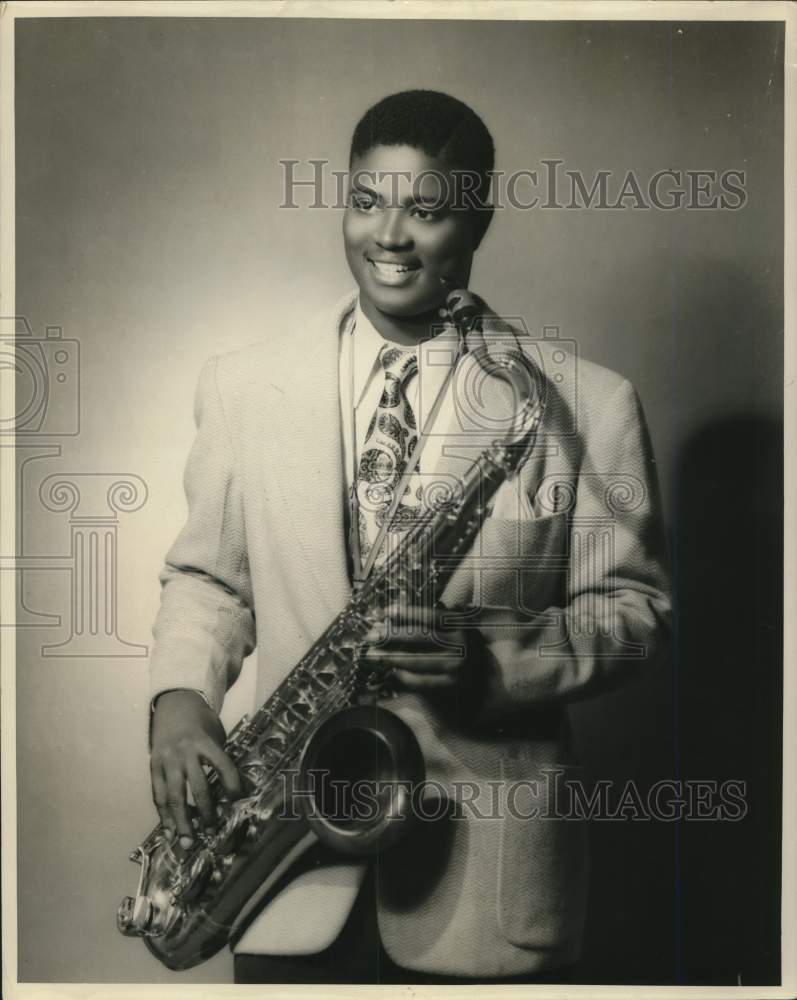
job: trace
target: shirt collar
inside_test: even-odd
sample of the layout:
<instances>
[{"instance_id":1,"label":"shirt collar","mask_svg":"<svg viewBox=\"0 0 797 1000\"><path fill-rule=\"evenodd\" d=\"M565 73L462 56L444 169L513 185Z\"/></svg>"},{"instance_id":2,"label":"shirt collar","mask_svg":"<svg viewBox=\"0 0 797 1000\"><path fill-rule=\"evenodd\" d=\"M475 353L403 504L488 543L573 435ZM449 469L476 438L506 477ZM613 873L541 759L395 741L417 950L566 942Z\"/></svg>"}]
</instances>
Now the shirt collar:
<instances>
[{"instance_id":1,"label":"shirt collar","mask_svg":"<svg viewBox=\"0 0 797 1000\"><path fill-rule=\"evenodd\" d=\"M358 406L375 371L379 366L379 354L383 346L387 343L375 328L363 311L358 296L354 317L354 325L352 331L353 369L353 399L355 407Z\"/></svg>"},{"instance_id":2,"label":"shirt collar","mask_svg":"<svg viewBox=\"0 0 797 1000\"><path fill-rule=\"evenodd\" d=\"M363 311L358 296L354 312L352 333L353 385L353 401L355 408L359 405L374 375L379 369L379 352L388 342L376 329ZM426 374L432 383L443 382L448 370L457 357L458 335L452 326L446 323L446 329L433 339L420 344L418 348L419 376L423 379ZM450 363L445 364L444 359Z\"/></svg>"}]
</instances>

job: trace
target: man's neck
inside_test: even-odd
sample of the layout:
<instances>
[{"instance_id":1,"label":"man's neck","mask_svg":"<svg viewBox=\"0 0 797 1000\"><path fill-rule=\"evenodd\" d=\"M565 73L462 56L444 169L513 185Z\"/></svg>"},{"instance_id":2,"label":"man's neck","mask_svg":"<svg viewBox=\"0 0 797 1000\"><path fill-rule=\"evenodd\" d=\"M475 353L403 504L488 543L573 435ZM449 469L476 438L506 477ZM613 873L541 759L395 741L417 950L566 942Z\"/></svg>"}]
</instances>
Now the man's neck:
<instances>
[{"instance_id":1,"label":"man's neck","mask_svg":"<svg viewBox=\"0 0 797 1000\"><path fill-rule=\"evenodd\" d=\"M404 346L416 346L439 332L442 318L434 311L417 316L395 316L381 312L365 296L360 296L360 306L364 314L379 334L387 341Z\"/></svg>"}]
</instances>

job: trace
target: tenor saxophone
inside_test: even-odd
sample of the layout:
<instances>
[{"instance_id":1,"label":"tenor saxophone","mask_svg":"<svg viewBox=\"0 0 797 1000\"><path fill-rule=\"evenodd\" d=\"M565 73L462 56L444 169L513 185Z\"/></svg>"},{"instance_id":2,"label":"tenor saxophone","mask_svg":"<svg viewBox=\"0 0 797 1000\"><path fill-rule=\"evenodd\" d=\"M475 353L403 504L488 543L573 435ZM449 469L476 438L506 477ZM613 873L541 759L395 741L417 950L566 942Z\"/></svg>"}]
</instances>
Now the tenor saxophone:
<instances>
[{"instance_id":1,"label":"tenor saxophone","mask_svg":"<svg viewBox=\"0 0 797 1000\"><path fill-rule=\"evenodd\" d=\"M406 833L413 823L412 792L425 778L423 755L414 734L401 719L378 703L389 693L389 676L362 663L366 635L396 600L429 601L429 594L440 593L481 529L493 493L523 463L533 447L542 410L539 370L517 346L491 349L485 340L479 302L464 289L453 289L445 304L466 349L475 355L484 372L506 380L516 395L513 423L505 437L488 445L455 487L447 485L430 501L387 559L356 592L275 691L251 717L245 715L228 736L224 749L240 772L245 794L232 802L225 799L218 776L209 770L208 783L216 797L218 822L214 834L204 831L193 808L194 844L186 850L165 837L163 826L157 826L129 857L142 866L136 894L124 898L117 911L117 926L124 935L142 937L149 951L171 970L186 970L207 959L236 937L269 891L308 847L321 840L343 854L362 856L385 849ZM348 779L378 780L379 795L341 821L337 809L330 811L325 796L342 772ZM368 761L364 772L352 775L352 761Z\"/></svg>"}]
</instances>

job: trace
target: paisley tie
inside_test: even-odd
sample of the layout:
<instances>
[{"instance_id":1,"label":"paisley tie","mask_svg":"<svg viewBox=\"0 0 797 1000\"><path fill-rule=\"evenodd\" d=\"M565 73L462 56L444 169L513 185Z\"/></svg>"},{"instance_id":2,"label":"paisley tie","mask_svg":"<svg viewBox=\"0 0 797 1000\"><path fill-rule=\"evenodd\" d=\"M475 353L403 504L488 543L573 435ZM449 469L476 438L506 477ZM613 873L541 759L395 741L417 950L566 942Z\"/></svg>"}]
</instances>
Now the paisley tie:
<instances>
[{"instance_id":1,"label":"paisley tie","mask_svg":"<svg viewBox=\"0 0 797 1000\"><path fill-rule=\"evenodd\" d=\"M407 381L419 369L416 350L385 345L380 352L379 360L384 373L384 387L379 403L368 428L355 484L357 503L361 563L364 564L389 511L395 492L418 440L415 414L405 392ZM375 563L383 562L404 531L413 524L420 510L421 490L420 476L415 469L390 522L384 543L380 547Z\"/></svg>"}]
</instances>

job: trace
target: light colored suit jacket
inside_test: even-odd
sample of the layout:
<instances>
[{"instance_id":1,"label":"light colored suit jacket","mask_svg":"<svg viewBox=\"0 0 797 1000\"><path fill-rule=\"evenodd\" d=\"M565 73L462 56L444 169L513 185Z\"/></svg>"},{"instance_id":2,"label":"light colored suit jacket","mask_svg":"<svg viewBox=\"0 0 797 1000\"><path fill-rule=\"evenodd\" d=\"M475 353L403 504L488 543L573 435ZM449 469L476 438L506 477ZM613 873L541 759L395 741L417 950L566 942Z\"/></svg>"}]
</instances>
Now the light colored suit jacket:
<instances>
[{"instance_id":1,"label":"light colored suit jacket","mask_svg":"<svg viewBox=\"0 0 797 1000\"><path fill-rule=\"evenodd\" d=\"M517 476L500 487L493 514L441 597L446 607L482 607L481 630L489 649L484 700L474 716L407 692L388 704L414 729L425 755L427 774L447 804L443 816L379 858L379 928L385 947L395 962L417 971L494 977L541 970L576 960L581 944L588 878L587 833L579 820L525 818L541 800L553 774L578 779L565 708L569 701L598 694L647 671L667 648L670 610L665 550L654 461L640 404L632 386L619 375L569 353L557 339L518 335L518 341L544 372L545 413L535 449ZM349 597L338 379L338 330L354 299L350 294L327 317L302 329L271 331L266 342L208 361L201 375L194 405L198 431L185 471L189 519L166 557L151 665L152 695L177 686L201 689L216 710L258 639L258 703L270 695ZM267 937L286 927L285 950L322 948L344 923L365 866L341 862L308 871L276 898L259 919ZM451 382L453 422L436 454L436 476L458 478L484 446L486 424L471 412L474 398L488 415L508 405L502 383L481 373L472 355L464 355ZM256 920L237 950L259 950ZM514 787L512 809L504 797Z\"/></svg>"}]
</instances>

